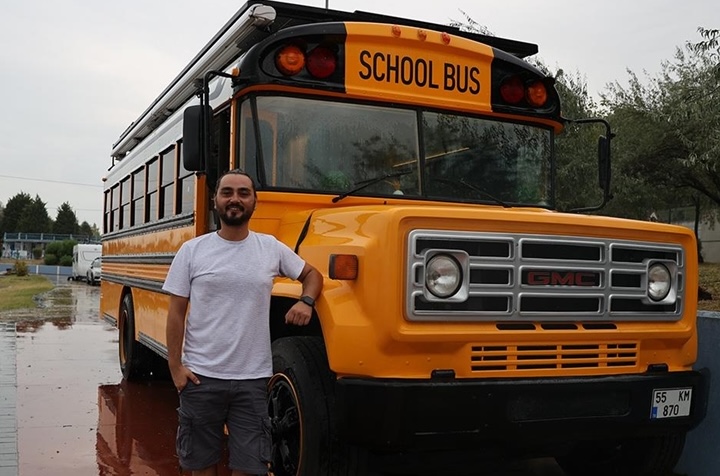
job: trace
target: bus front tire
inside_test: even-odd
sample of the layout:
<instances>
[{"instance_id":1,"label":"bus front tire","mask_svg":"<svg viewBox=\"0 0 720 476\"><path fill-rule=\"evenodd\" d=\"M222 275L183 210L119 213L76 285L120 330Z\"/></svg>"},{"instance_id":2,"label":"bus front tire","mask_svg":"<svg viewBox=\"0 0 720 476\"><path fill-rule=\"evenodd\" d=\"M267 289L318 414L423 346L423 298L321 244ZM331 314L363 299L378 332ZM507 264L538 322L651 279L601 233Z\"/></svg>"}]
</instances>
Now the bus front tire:
<instances>
[{"instance_id":1,"label":"bus front tire","mask_svg":"<svg viewBox=\"0 0 720 476\"><path fill-rule=\"evenodd\" d=\"M604 476L608 475L627 476L655 476L673 474L673 470L682 455L685 441L685 433L678 433L659 436L624 440L615 444L609 444L601 442L590 442L577 447L569 453L555 459L568 476Z\"/></svg>"},{"instance_id":2,"label":"bus front tire","mask_svg":"<svg viewBox=\"0 0 720 476\"><path fill-rule=\"evenodd\" d=\"M335 403L334 388L334 377L329 367L323 341L320 337L297 336L278 339L272 343L274 374L269 383L268 409L271 421L271 432L273 437L272 458L274 476L367 476L373 474L367 470L367 454L364 450L344 444L336 434L334 416Z\"/></svg>"}]
</instances>

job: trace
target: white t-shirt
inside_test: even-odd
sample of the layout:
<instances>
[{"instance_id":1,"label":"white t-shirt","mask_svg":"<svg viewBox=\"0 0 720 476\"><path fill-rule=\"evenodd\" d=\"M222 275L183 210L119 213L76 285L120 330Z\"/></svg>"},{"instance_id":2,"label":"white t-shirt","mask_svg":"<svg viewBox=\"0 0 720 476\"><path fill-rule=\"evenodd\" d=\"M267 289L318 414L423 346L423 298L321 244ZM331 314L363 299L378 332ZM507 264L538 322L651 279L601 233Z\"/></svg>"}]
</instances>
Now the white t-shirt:
<instances>
[{"instance_id":1,"label":"white t-shirt","mask_svg":"<svg viewBox=\"0 0 720 476\"><path fill-rule=\"evenodd\" d=\"M171 265L163 287L165 291L178 296L189 297L190 306L185 329L182 363L193 372L210 377L235 380L264 378L272 376L272 359L270 343L269 313L273 280L276 276L285 276L297 280L306 263L288 247L270 235L251 232L243 241L227 241L214 232L186 241L178 251Z\"/></svg>"}]
</instances>

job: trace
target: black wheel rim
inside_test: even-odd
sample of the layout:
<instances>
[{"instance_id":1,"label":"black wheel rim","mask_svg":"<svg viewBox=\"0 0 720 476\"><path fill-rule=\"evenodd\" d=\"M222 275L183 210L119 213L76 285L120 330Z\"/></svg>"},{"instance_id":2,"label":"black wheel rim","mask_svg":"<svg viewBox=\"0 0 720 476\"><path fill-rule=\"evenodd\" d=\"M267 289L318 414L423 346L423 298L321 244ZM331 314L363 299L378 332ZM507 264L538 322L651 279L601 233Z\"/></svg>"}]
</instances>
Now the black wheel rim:
<instances>
[{"instance_id":1,"label":"black wheel rim","mask_svg":"<svg viewBox=\"0 0 720 476\"><path fill-rule=\"evenodd\" d=\"M302 443L300 416L295 389L287 377L282 374L276 374L271 381L268 402L269 413L271 420L271 431L273 443L272 453L273 475L278 476L294 476L298 474Z\"/></svg>"}]
</instances>

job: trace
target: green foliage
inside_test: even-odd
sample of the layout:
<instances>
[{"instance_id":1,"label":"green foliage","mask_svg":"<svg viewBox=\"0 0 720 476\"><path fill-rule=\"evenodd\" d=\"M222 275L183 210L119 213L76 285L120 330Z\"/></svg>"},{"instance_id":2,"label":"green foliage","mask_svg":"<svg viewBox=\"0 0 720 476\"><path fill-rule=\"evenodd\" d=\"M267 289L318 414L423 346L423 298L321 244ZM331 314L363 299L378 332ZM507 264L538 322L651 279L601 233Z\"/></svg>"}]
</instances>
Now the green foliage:
<instances>
[{"instance_id":1,"label":"green foliage","mask_svg":"<svg viewBox=\"0 0 720 476\"><path fill-rule=\"evenodd\" d=\"M43 249L40 247L35 247L37 248L33 248L32 253L33 259L37 259L36 260L41 258L43 253Z\"/></svg>"},{"instance_id":2,"label":"green foliage","mask_svg":"<svg viewBox=\"0 0 720 476\"><path fill-rule=\"evenodd\" d=\"M20 192L8 200L3 215L2 232L14 233L19 232L18 225L23 213L24 208L32 202L31 196L23 192Z\"/></svg>"},{"instance_id":3,"label":"green foliage","mask_svg":"<svg viewBox=\"0 0 720 476\"><path fill-rule=\"evenodd\" d=\"M612 120L618 134L617 144L619 151L616 162L616 175L623 174L636 183L634 194L645 196L644 205L646 210L687 205L702 206L704 201L720 204L720 88L720 78L717 74L718 57L710 41L704 48L687 46L685 51L678 49L674 61L665 63L661 74L644 84L631 72L628 88L615 83L603 97L604 104L613 111ZM621 194L617 206L626 210L629 194Z\"/></svg>"},{"instance_id":4,"label":"green foliage","mask_svg":"<svg viewBox=\"0 0 720 476\"><path fill-rule=\"evenodd\" d=\"M477 22L464 11L460 9L460 11L464 18L464 21L455 20L451 20L449 26L453 27L458 28L462 31L481 34L489 36L494 36L494 33L489 30L486 26L481 24Z\"/></svg>"},{"instance_id":5,"label":"green foliage","mask_svg":"<svg viewBox=\"0 0 720 476\"><path fill-rule=\"evenodd\" d=\"M720 77L720 29L707 29L699 26L698 31L703 39L696 43L692 43L688 42L687 46L689 50L697 54L705 54L709 55L710 60L715 63L714 70L716 77Z\"/></svg>"},{"instance_id":6,"label":"green foliage","mask_svg":"<svg viewBox=\"0 0 720 476\"><path fill-rule=\"evenodd\" d=\"M57 234L77 234L79 231L79 227L77 217L71 206L70 206L68 202L64 202L57 210L56 218L53 227L53 232Z\"/></svg>"},{"instance_id":7,"label":"green foliage","mask_svg":"<svg viewBox=\"0 0 720 476\"><path fill-rule=\"evenodd\" d=\"M87 221L83 221L79 226L79 234L92 237L94 234L93 228L91 227Z\"/></svg>"},{"instance_id":8,"label":"green foliage","mask_svg":"<svg viewBox=\"0 0 720 476\"><path fill-rule=\"evenodd\" d=\"M28 269L27 265L24 261L16 260L13 266L12 271L16 276L27 276L28 274Z\"/></svg>"},{"instance_id":9,"label":"green foliage","mask_svg":"<svg viewBox=\"0 0 720 476\"><path fill-rule=\"evenodd\" d=\"M51 231L51 221L46 209L46 203L42 201L38 195L22 209L22 215L17 224L17 231L23 233L47 233Z\"/></svg>"},{"instance_id":10,"label":"green foliage","mask_svg":"<svg viewBox=\"0 0 720 476\"><path fill-rule=\"evenodd\" d=\"M73 248L78 243L74 240L63 240L65 241L52 242L47 245L45 251L45 264L50 265L55 265L59 263L64 266L63 262L67 260L64 258L68 257L71 265L72 264Z\"/></svg>"},{"instance_id":11,"label":"green foliage","mask_svg":"<svg viewBox=\"0 0 720 476\"><path fill-rule=\"evenodd\" d=\"M73 258L72 255L62 255L64 256L60 257L59 264L61 266L72 266L73 262Z\"/></svg>"}]
</instances>

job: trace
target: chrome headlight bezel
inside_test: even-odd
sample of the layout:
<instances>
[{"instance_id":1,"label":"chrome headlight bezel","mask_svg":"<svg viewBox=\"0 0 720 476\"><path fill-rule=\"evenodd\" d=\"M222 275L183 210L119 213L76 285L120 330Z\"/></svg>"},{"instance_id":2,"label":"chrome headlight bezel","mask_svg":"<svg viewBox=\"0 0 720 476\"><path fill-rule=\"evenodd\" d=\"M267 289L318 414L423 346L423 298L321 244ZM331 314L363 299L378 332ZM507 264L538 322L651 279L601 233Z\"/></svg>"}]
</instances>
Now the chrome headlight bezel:
<instances>
[{"instance_id":1,"label":"chrome headlight bezel","mask_svg":"<svg viewBox=\"0 0 720 476\"><path fill-rule=\"evenodd\" d=\"M676 262L652 260L647 263L646 280L646 291L649 302L656 304L672 304L676 302L678 294L678 274Z\"/></svg>"},{"instance_id":2,"label":"chrome headlight bezel","mask_svg":"<svg viewBox=\"0 0 720 476\"><path fill-rule=\"evenodd\" d=\"M468 288L469 278L468 274L469 264L469 256L463 251L437 250L429 250L425 257L423 283L424 297L431 301L447 301L458 302L465 301L469 295ZM441 283L437 283L437 279L443 277L451 281L443 288Z\"/></svg>"}]
</instances>

